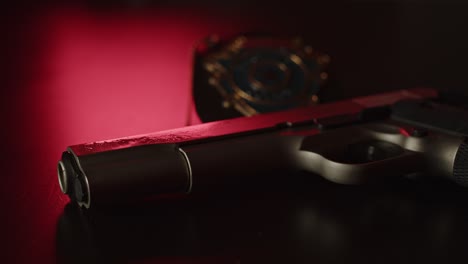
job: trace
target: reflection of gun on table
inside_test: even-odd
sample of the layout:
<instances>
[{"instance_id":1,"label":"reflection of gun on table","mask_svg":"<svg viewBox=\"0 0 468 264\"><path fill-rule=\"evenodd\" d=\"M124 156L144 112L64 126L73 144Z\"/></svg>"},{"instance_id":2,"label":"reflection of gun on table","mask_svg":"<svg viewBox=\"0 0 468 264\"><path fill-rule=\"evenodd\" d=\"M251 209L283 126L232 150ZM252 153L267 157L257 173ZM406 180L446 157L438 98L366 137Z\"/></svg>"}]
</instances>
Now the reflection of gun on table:
<instances>
[{"instance_id":1,"label":"reflection of gun on table","mask_svg":"<svg viewBox=\"0 0 468 264\"><path fill-rule=\"evenodd\" d=\"M387 177L402 175L424 175L445 177L465 186L468 180L468 148L465 138L467 131L466 114L460 110L436 104L429 99L437 99L437 92L429 88L399 91L309 107L209 123L145 135L72 146L65 151L58 166L59 181L62 191L83 206L89 207L93 204L109 204L144 199L154 195L208 191L224 185L238 186L255 184L259 188L268 188L268 181L274 172L288 170L302 170L320 175L334 182L346 184L359 184L382 180Z\"/></svg>"}]
</instances>

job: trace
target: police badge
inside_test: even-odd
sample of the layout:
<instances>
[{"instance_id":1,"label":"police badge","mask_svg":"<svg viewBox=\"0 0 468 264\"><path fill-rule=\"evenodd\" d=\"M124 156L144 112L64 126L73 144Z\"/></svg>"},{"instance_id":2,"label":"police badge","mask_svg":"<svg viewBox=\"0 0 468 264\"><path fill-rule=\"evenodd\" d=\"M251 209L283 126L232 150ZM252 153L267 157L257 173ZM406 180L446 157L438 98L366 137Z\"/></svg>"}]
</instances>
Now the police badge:
<instances>
[{"instance_id":1,"label":"police badge","mask_svg":"<svg viewBox=\"0 0 468 264\"><path fill-rule=\"evenodd\" d=\"M197 113L201 120L205 122L241 116L250 116L260 113L284 110L297 107L315 104L319 102L318 92L329 76L325 70L330 60L328 55L318 52L298 38L287 39L263 35L247 34L224 40L216 36L211 36L201 41L196 45L194 55L193 96Z\"/></svg>"}]
</instances>

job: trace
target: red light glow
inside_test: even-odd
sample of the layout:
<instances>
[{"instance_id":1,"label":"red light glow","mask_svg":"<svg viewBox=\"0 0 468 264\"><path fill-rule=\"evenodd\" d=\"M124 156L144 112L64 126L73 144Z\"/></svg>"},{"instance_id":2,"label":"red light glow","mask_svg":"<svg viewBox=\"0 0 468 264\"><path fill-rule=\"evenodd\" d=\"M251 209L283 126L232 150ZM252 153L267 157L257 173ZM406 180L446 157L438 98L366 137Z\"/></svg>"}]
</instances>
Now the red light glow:
<instances>
[{"instance_id":1,"label":"red light glow","mask_svg":"<svg viewBox=\"0 0 468 264\"><path fill-rule=\"evenodd\" d=\"M55 9L31 18L31 26L20 33L30 42L23 45L29 49L26 56L22 46L15 55L21 55L21 72L12 77L22 79L14 90L8 91L11 99L11 113L17 113L15 126L19 132L12 136L9 156L8 177L4 177L8 182L8 203L12 206L11 215L15 225L10 236L19 238L10 241L11 246L29 254L15 254L15 262L26 262L31 259L41 259L45 262L54 262L50 257L54 256L56 223L68 199L60 193L56 170L56 164L67 145L157 131L186 125L191 110L192 47L197 40L214 33L232 34L242 29L242 23L232 23L228 19L214 23L213 19L201 14L195 14L194 10L166 9L143 14L128 11L114 12L91 12L73 9Z\"/></svg>"},{"instance_id":2,"label":"red light glow","mask_svg":"<svg viewBox=\"0 0 468 264\"><path fill-rule=\"evenodd\" d=\"M64 91L60 96L60 105L64 112L65 121L74 122L72 133L78 129L83 136L92 137L119 134L127 135L145 131L157 130L184 125L189 100L190 78L190 46L187 31L180 34L170 34L174 30L166 27L148 27L145 23L133 25L125 24L109 25L105 22L86 26L87 22L79 21L71 27L64 23L59 24L55 52L55 76L54 91Z\"/></svg>"},{"instance_id":3,"label":"red light glow","mask_svg":"<svg viewBox=\"0 0 468 264\"><path fill-rule=\"evenodd\" d=\"M404 135L406 137L410 137L410 136L409 132L405 129L400 127L399 130L400 134Z\"/></svg>"},{"instance_id":4,"label":"red light glow","mask_svg":"<svg viewBox=\"0 0 468 264\"><path fill-rule=\"evenodd\" d=\"M231 34L239 30L240 25L236 24L237 29L233 28L232 24L214 23L183 11L175 12L159 11L146 16L127 14L114 14L100 15L70 10L66 12L62 11L51 14L48 20L48 30L46 54L48 71L47 91L42 91L51 95L50 114L56 117L55 123L64 126L58 130L67 135L68 143L76 143L143 133L184 126L190 119L192 124L200 122L193 115L191 100L192 50L195 42L210 34L221 32Z\"/></svg>"}]
</instances>

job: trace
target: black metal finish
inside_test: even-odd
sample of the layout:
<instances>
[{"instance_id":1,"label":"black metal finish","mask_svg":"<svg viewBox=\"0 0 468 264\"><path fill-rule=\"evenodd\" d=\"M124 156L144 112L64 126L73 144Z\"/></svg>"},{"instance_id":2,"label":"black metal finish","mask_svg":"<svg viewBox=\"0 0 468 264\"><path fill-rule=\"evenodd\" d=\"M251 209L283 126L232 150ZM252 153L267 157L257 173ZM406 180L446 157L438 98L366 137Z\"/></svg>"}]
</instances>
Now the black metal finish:
<instances>
[{"instance_id":1,"label":"black metal finish","mask_svg":"<svg viewBox=\"0 0 468 264\"><path fill-rule=\"evenodd\" d=\"M66 159L67 167L71 171L66 174L70 177L69 182L73 182L73 192L68 194L73 199L88 207L92 204L120 204L148 198L152 195L164 193L187 193L191 186L191 177L190 168L184 155L175 144L162 144L160 145L148 145L103 152L85 156L69 158ZM65 157L70 157L72 153L64 153Z\"/></svg>"},{"instance_id":2,"label":"black metal finish","mask_svg":"<svg viewBox=\"0 0 468 264\"><path fill-rule=\"evenodd\" d=\"M432 101L409 100L396 103L392 108L392 118L398 120L414 125L428 128L445 133L468 136L468 112L462 108L451 106L446 104L442 104Z\"/></svg>"},{"instance_id":3,"label":"black metal finish","mask_svg":"<svg viewBox=\"0 0 468 264\"><path fill-rule=\"evenodd\" d=\"M454 163L453 175L457 183L463 186L467 186L468 188L468 139L465 139L465 140L460 146L457 152Z\"/></svg>"}]
</instances>

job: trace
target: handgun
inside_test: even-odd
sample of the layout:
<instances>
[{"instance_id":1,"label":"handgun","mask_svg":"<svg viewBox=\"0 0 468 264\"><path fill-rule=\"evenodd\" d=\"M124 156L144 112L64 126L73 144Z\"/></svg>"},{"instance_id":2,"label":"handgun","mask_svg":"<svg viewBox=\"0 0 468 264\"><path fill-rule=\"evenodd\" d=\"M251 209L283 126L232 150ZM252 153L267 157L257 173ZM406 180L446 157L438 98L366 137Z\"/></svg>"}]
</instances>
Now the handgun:
<instances>
[{"instance_id":1,"label":"handgun","mask_svg":"<svg viewBox=\"0 0 468 264\"><path fill-rule=\"evenodd\" d=\"M197 192L208 192L224 185L235 186L241 190L243 186L258 184L259 188L267 188L272 175L281 171L304 171L339 184L360 184L378 182L397 176L417 176L442 177L468 187L468 113L460 108L438 102L439 92L429 87L401 90L293 109L218 121L147 134L70 146L63 153L57 167L60 189L73 201L86 208L102 205L118 205L122 203L143 201L151 197L177 194L186 195Z\"/></svg>"}]
</instances>

